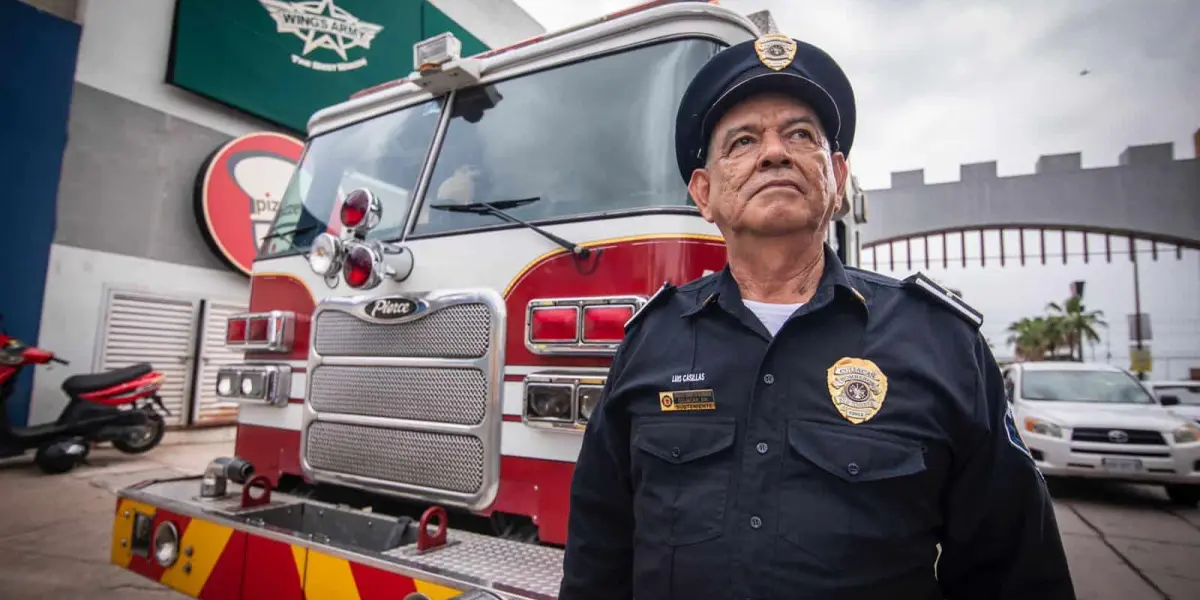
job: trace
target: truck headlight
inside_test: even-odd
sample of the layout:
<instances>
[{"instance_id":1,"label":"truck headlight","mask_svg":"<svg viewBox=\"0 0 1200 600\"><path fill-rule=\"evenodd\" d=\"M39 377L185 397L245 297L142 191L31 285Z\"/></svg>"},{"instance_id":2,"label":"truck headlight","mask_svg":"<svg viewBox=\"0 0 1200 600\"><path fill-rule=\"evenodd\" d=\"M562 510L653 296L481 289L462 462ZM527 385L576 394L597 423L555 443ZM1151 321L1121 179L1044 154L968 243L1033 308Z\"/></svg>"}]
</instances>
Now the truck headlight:
<instances>
[{"instance_id":1,"label":"truck headlight","mask_svg":"<svg viewBox=\"0 0 1200 600\"><path fill-rule=\"evenodd\" d=\"M152 547L155 561L163 568L168 568L176 562L179 554L179 533L175 525L169 521L162 521L156 528L153 536Z\"/></svg>"},{"instance_id":2,"label":"truck headlight","mask_svg":"<svg viewBox=\"0 0 1200 600\"><path fill-rule=\"evenodd\" d=\"M535 384L531 383L526 385L526 414L529 419L538 420L572 421L573 386L564 384L544 383Z\"/></svg>"},{"instance_id":3,"label":"truck headlight","mask_svg":"<svg viewBox=\"0 0 1200 600\"><path fill-rule=\"evenodd\" d=\"M1027 416L1024 420L1024 429L1029 432L1042 435L1058 438L1062 438L1063 434L1060 426L1045 420Z\"/></svg>"},{"instance_id":4,"label":"truck headlight","mask_svg":"<svg viewBox=\"0 0 1200 600\"><path fill-rule=\"evenodd\" d=\"M1190 424L1186 424L1173 431L1173 436L1176 444L1185 444L1200 441L1200 427Z\"/></svg>"}]
</instances>

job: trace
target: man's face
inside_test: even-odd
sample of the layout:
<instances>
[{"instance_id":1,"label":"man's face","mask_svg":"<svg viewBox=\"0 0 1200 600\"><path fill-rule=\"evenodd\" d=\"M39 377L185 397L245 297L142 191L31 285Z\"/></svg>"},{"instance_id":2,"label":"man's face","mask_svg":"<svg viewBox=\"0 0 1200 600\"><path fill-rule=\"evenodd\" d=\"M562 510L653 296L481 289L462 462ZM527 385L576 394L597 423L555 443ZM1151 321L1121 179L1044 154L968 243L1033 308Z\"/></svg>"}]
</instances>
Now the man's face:
<instances>
[{"instance_id":1,"label":"man's face","mask_svg":"<svg viewBox=\"0 0 1200 600\"><path fill-rule=\"evenodd\" d=\"M727 111L713 129L706 167L692 173L689 191L705 219L716 224L726 236L741 234L764 237L784 236L822 230L839 207L847 171L842 153L832 153L816 114L808 105L786 95L766 94L748 98Z\"/></svg>"}]
</instances>

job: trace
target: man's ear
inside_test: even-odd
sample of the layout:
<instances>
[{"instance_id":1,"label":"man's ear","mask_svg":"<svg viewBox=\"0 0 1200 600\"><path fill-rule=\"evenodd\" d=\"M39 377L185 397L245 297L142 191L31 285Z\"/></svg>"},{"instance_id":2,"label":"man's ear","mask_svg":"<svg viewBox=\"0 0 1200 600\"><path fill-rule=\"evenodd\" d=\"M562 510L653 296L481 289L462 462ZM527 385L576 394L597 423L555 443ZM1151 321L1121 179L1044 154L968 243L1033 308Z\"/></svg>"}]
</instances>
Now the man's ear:
<instances>
[{"instance_id":1,"label":"man's ear","mask_svg":"<svg viewBox=\"0 0 1200 600\"><path fill-rule=\"evenodd\" d=\"M709 222L713 222L710 207L710 175L705 169L701 168L693 171L688 184L688 190L691 197L695 203L704 219Z\"/></svg>"},{"instance_id":2,"label":"man's ear","mask_svg":"<svg viewBox=\"0 0 1200 600\"><path fill-rule=\"evenodd\" d=\"M832 153L832 164L834 172L837 189L834 213L841 209L840 204L844 197L848 182L848 164L844 155L840 152Z\"/></svg>"}]
</instances>

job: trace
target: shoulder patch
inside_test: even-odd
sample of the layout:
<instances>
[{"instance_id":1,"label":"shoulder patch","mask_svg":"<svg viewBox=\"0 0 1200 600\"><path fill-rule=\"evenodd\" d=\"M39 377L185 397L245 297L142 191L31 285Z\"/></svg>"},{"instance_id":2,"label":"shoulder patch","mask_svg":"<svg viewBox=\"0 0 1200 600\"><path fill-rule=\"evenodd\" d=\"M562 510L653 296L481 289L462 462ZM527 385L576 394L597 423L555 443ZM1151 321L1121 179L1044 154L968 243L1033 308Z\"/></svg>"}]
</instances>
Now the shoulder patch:
<instances>
[{"instance_id":1,"label":"shoulder patch","mask_svg":"<svg viewBox=\"0 0 1200 600\"><path fill-rule=\"evenodd\" d=\"M977 328L983 324L983 315L963 301L960 297L934 282L922 273L918 272L903 280L903 284L906 289L916 290L926 297L934 300L948 307L965 320Z\"/></svg>"},{"instance_id":2,"label":"shoulder patch","mask_svg":"<svg viewBox=\"0 0 1200 600\"><path fill-rule=\"evenodd\" d=\"M624 325L625 332L628 332L632 326L636 324L647 311L658 304L660 304L674 293L676 288L668 282L664 282L662 287L643 304Z\"/></svg>"}]
</instances>

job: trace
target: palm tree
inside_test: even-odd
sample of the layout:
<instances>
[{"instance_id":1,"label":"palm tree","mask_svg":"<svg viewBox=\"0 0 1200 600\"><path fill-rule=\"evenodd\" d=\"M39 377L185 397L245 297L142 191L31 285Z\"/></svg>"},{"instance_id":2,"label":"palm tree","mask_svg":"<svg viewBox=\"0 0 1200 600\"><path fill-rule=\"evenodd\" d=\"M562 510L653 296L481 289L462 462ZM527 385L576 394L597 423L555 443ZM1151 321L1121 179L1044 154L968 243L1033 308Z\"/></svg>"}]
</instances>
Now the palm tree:
<instances>
[{"instance_id":1,"label":"palm tree","mask_svg":"<svg viewBox=\"0 0 1200 600\"><path fill-rule=\"evenodd\" d=\"M1055 332L1052 331L1052 326L1046 317L1026 317L1011 323L1007 330L1010 334L1006 341L1014 346L1014 354L1020 360L1044 360L1048 353L1052 353L1057 344L1053 342Z\"/></svg>"},{"instance_id":2,"label":"palm tree","mask_svg":"<svg viewBox=\"0 0 1200 600\"><path fill-rule=\"evenodd\" d=\"M1083 361L1083 355L1082 345L1085 339L1090 343L1095 343L1099 341L1099 336L1095 328L1107 328L1107 324L1103 318L1103 312L1098 310L1087 311L1079 296L1072 296L1062 305L1052 302L1047 305L1047 310L1052 313L1051 318L1058 322L1058 333L1062 334L1072 360Z\"/></svg>"}]
</instances>

